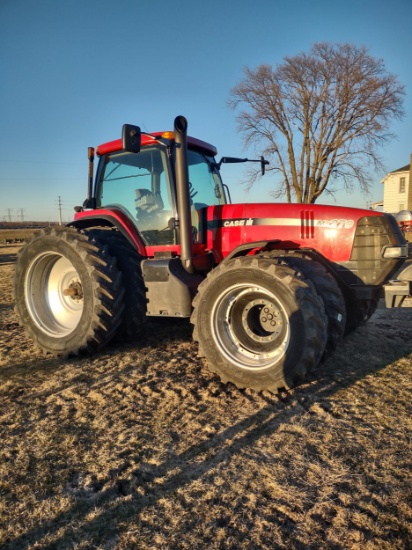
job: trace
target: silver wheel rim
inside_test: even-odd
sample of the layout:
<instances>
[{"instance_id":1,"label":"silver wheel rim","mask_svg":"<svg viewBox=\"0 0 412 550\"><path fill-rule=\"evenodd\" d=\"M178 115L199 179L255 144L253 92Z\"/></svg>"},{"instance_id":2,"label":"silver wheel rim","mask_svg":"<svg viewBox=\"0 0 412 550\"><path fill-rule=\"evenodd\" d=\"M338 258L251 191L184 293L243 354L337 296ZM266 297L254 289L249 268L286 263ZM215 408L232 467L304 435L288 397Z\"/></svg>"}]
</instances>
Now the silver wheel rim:
<instances>
[{"instance_id":1,"label":"silver wheel rim","mask_svg":"<svg viewBox=\"0 0 412 550\"><path fill-rule=\"evenodd\" d=\"M57 253L47 252L36 257L28 269L25 280L25 289L26 305L31 317L36 325L48 336L59 338L69 335L78 325L82 315L84 304L82 284L79 275L71 262L65 257Z\"/></svg>"},{"instance_id":2,"label":"silver wheel rim","mask_svg":"<svg viewBox=\"0 0 412 550\"><path fill-rule=\"evenodd\" d=\"M273 293L258 285L238 284L230 287L220 294L215 303L211 313L211 327L214 340L226 359L239 368L247 370L260 371L265 370L271 367L285 355L290 339L290 330L288 314L282 304Z\"/></svg>"}]
</instances>

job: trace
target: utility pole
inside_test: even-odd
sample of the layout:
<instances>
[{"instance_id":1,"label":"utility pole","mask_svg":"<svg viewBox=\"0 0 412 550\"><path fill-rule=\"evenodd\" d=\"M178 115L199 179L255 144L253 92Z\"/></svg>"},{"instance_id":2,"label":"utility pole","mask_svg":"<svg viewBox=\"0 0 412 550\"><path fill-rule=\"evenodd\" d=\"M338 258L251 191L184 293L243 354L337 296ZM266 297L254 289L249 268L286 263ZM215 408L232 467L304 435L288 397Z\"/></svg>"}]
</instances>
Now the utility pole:
<instances>
[{"instance_id":1,"label":"utility pole","mask_svg":"<svg viewBox=\"0 0 412 550\"><path fill-rule=\"evenodd\" d=\"M24 222L24 213L25 209L21 208L19 209L20 213L20 221L23 222Z\"/></svg>"},{"instance_id":2,"label":"utility pole","mask_svg":"<svg viewBox=\"0 0 412 550\"><path fill-rule=\"evenodd\" d=\"M58 202L59 220L59 225L62 225L62 209L61 196L58 196Z\"/></svg>"},{"instance_id":3,"label":"utility pole","mask_svg":"<svg viewBox=\"0 0 412 550\"><path fill-rule=\"evenodd\" d=\"M12 210L13 209L8 208L8 209L5 210L8 212L8 221L11 222L12 220L11 214Z\"/></svg>"}]
</instances>

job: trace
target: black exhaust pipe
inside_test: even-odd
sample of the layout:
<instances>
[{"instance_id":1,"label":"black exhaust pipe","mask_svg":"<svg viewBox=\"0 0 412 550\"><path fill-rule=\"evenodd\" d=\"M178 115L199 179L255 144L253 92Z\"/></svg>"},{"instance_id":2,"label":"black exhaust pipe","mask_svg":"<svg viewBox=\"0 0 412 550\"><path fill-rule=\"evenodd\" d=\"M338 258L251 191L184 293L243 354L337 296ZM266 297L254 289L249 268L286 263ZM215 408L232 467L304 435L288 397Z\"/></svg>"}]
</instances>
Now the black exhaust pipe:
<instances>
[{"instance_id":1,"label":"black exhaust pipe","mask_svg":"<svg viewBox=\"0 0 412 550\"><path fill-rule=\"evenodd\" d=\"M93 196L93 167L95 151L93 147L89 147L88 150L89 169L88 170L88 194L87 198L90 202Z\"/></svg>"},{"instance_id":2,"label":"black exhaust pipe","mask_svg":"<svg viewBox=\"0 0 412 550\"><path fill-rule=\"evenodd\" d=\"M187 272L193 274L194 272L192 253L193 240L192 233L191 207L190 203L188 163L187 156L187 119L183 116L177 116L174 121L174 125L176 149L176 164L175 168L176 176L177 198L180 243L181 249L181 261L183 266Z\"/></svg>"}]
</instances>

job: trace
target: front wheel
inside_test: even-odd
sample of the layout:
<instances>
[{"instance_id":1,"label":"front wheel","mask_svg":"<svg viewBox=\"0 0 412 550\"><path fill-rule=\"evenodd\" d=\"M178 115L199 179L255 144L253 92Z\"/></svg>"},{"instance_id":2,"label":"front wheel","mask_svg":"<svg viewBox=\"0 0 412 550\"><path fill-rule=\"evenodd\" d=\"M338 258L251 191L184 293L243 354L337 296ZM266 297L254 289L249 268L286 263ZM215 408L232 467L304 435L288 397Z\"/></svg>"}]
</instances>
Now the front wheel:
<instances>
[{"instance_id":1,"label":"front wheel","mask_svg":"<svg viewBox=\"0 0 412 550\"><path fill-rule=\"evenodd\" d=\"M292 387L303 380L308 372L317 365L325 349L327 324L323 303L314 290L313 285L296 275L293 269L267 259L243 257L224 262L209 274L201 285L193 303L194 311L191 319L194 326L194 339L199 342L199 353L206 358L211 371L217 373L224 382L232 382L239 388L252 388L258 391L267 390L275 392L279 389Z\"/></svg>"},{"instance_id":2,"label":"front wheel","mask_svg":"<svg viewBox=\"0 0 412 550\"><path fill-rule=\"evenodd\" d=\"M35 342L46 352L59 356L66 356L83 351L92 351L106 344L114 335L121 321L121 317L124 306L124 293L121 274L116 267L116 260L109 255L106 248L100 248L84 234L74 229L58 227L41 230L24 247L19 254L16 266L14 286L15 308L21 323Z\"/></svg>"},{"instance_id":3,"label":"front wheel","mask_svg":"<svg viewBox=\"0 0 412 550\"><path fill-rule=\"evenodd\" d=\"M318 294L323 300L325 311L328 321L328 337L324 355L322 360L325 360L332 355L343 338L346 324L346 307L344 297L335 279L326 270L320 263L301 253L295 251L280 258L281 261L303 273L306 279L312 281Z\"/></svg>"}]
</instances>

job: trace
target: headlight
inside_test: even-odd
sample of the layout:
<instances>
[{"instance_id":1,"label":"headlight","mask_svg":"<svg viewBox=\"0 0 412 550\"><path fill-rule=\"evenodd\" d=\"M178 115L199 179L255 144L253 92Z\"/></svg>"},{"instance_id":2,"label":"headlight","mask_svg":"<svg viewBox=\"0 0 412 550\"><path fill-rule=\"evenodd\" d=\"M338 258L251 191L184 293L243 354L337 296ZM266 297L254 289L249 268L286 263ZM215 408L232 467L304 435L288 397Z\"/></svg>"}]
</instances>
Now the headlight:
<instances>
[{"instance_id":1,"label":"headlight","mask_svg":"<svg viewBox=\"0 0 412 550\"><path fill-rule=\"evenodd\" d=\"M408 246L406 243L405 245L393 246L389 246L384 248L382 256L385 258L407 258L408 256Z\"/></svg>"}]
</instances>

